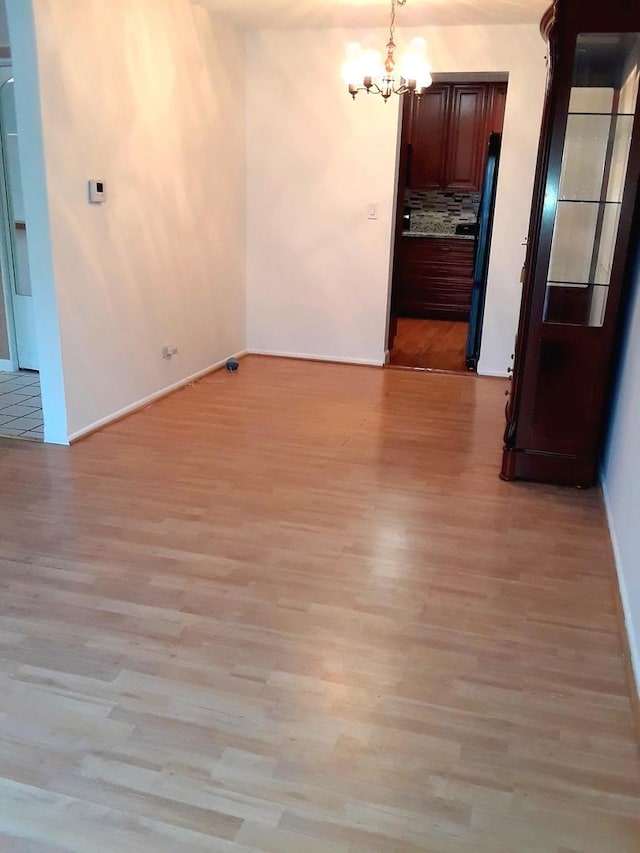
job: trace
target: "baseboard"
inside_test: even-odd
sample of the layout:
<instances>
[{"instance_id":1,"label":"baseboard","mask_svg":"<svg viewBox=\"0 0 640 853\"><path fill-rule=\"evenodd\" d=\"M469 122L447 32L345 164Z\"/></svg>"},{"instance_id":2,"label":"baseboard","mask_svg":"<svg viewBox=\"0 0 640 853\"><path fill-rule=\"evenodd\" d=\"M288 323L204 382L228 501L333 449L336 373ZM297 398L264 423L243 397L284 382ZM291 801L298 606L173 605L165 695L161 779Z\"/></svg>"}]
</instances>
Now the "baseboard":
<instances>
[{"instance_id":1,"label":"baseboard","mask_svg":"<svg viewBox=\"0 0 640 853\"><path fill-rule=\"evenodd\" d=\"M18 368L15 362L10 359L0 359L0 372L17 372Z\"/></svg>"},{"instance_id":2,"label":"baseboard","mask_svg":"<svg viewBox=\"0 0 640 853\"><path fill-rule=\"evenodd\" d=\"M358 358L325 356L305 353L295 353L276 351L253 349L249 349L247 354L273 357L324 362L339 364L346 364L381 367L384 366L384 356L381 360L358 359Z\"/></svg>"},{"instance_id":3,"label":"baseboard","mask_svg":"<svg viewBox=\"0 0 640 853\"><path fill-rule=\"evenodd\" d=\"M484 370L480 370L478 367L477 374L479 376L497 378L501 378L505 379L509 378L509 374L506 371L498 372Z\"/></svg>"},{"instance_id":4,"label":"baseboard","mask_svg":"<svg viewBox=\"0 0 640 853\"><path fill-rule=\"evenodd\" d=\"M93 423L69 436L69 444L72 444L132 414L198 380L224 367L229 358L239 359L246 355L248 351L244 350L227 357L212 365L199 371L112 414Z\"/></svg>"},{"instance_id":5,"label":"baseboard","mask_svg":"<svg viewBox=\"0 0 640 853\"><path fill-rule=\"evenodd\" d=\"M626 585L622 569L622 561L612 517L605 476L602 476L602 490L606 515L616 570L617 583L614 582L617 614L622 637L624 658L631 695L632 710L637 736L640 743L640 651L635 644L634 624Z\"/></svg>"}]
</instances>

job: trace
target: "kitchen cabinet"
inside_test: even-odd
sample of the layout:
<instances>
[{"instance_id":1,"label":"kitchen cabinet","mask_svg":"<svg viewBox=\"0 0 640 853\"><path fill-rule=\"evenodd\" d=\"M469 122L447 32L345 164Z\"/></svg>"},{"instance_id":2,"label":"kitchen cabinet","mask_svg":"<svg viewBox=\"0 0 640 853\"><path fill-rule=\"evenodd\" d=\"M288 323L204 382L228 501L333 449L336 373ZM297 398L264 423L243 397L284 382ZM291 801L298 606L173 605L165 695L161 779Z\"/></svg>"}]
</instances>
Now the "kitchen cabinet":
<instances>
[{"instance_id":1,"label":"kitchen cabinet","mask_svg":"<svg viewBox=\"0 0 640 853\"><path fill-rule=\"evenodd\" d=\"M488 87L488 96L487 113L489 122L487 129L488 134L495 133L502 133L506 107L507 87L507 83L498 83Z\"/></svg>"},{"instance_id":2,"label":"kitchen cabinet","mask_svg":"<svg viewBox=\"0 0 640 853\"><path fill-rule=\"evenodd\" d=\"M406 110L405 118L409 125L406 136L409 140L410 153L408 158L407 185L410 189L422 191L439 189L463 192L480 192L490 132L502 132L506 99L506 83L466 83L462 84L433 84L421 98L411 98L411 109Z\"/></svg>"},{"instance_id":3,"label":"kitchen cabinet","mask_svg":"<svg viewBox=\"0 0 640 853\"><path fill-rule=\"evenodd\" d=\"M549 42L550 73L542 129L530 224L523 295L507 421L501 477L507 480L520 479L587 487L597 480L628 296L633 283L633 258L640 234L640 122L639 95L640 65L640 4L621 0L610 0L604 6L597 0L556 0L543 19L543 31Z\"/></svg>"},{"instance_id":4,"label":"kitchen cabinet","mask_svg":"<svg viewBox=\"0 0 640 853\"><path fill-rule=\"evenodd\" d=\"M393 301L394 314L405 317L457 320L465 321L469 319L473 285L474 241L454 238L403 237L397 254L394 278Z\"/></svg>"},{"instance_id":5,"label":"kitchen cabinet","mask_svg":"<svg viewBox=\"0 0 640 853\"><path fill-rule=\"evenodd\" d=\"M471 192L480 191L489 133L488 126L488 86L481 84L452 85L451 87L443 189Z\"/></svg>"},{"instance_id":6,"label":"kitchen cabinet","mask_svg":"<svg viewBox=\"0 0 640 853\"><path fill-rule=\"evenodd\" d=\"M446 145L449 110L450 86L433 84L420 99L419 108L415 97L411 99L413 114L408 109L406 113L412 126L409 134L410 148L408 161L409 173L409 185L414 189L427 190L440 189L446 164Z\"/></svg>"}]
</instances>

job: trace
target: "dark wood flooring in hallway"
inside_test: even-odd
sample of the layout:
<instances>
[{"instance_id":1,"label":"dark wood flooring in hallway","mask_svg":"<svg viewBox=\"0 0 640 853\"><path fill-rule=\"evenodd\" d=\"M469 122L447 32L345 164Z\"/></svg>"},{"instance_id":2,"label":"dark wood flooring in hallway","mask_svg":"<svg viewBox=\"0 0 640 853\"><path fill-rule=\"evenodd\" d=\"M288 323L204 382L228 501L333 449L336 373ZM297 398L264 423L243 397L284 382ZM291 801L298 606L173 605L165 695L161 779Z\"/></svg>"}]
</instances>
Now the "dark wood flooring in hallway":
<instances>
[{"instance_id":1,"label":"dark wood flooring in hallway","mask_svg":"<svg viewBox=\"0 0 640 853\"><path fill-rule=\"evenodd\" d=\"M398 321L397 333L390 356L390 365L460 372L467 372L465 354L468 329L468 323L452 321L408 318L400 317Z\"/></svg>"}]
</instances>

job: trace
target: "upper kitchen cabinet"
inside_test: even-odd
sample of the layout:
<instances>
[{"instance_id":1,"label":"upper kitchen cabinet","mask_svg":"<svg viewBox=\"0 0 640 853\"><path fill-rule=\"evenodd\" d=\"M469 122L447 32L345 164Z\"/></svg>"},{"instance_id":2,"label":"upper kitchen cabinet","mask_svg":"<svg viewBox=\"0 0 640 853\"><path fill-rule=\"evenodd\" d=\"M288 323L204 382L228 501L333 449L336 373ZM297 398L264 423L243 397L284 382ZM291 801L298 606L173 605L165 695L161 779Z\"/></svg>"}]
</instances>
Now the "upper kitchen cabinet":
<instances>
[{"instance_id":1,"label":"upper kitchen cabinet","mask_svg":"<svg viewBox=\"0 0 640 853\"><path fill-rule=\"evenodd\" d=\"M419 99L411 98L411 109L406 117L411 124L407 186L414 190L430 190L439 189L472 192L480 192L487 152L489 133L502 131L506 98L506 84L466 83L462 84L435 84Z\"/></svg>"},{"instance_id":2,"label":"upper kitchen cabinet","mask_svg":"<svg viewBox=\"0 0 640 853\"><path fill-rule=\"evenodd\" d=\"M502 133L506 106L507 88L507 83L498 83L488 87L488 109L489 125L487 129L489 134L494 133Z\"/></svg>"},{"instance_id":3,"label":"upper kitchen cabinet","mask_svg":"<svg viewBox=\"0 0 640 853\"><path fill-rule=\"evenodd\" d=\"M449 109L450 86L433 84L419 100L415 97L411 99L412 113L408 116L411 122L408 184L412 189L423 190L432 190L441 188L446 164L446 146Z\"/></svg>"},{"instance_id":4,"label":"upper kitchen cabinet","mask_svg":"<svg viewBox=\"0 0 640 853\"><path fill-rule=\"evenodd\" d=\"M473 192L480 190L489 132L488 127L488 86L480 84L455 85L451 86L451 102L449 118L446 165L443 185L444 189Z\"/></svg>"}]
</instances>

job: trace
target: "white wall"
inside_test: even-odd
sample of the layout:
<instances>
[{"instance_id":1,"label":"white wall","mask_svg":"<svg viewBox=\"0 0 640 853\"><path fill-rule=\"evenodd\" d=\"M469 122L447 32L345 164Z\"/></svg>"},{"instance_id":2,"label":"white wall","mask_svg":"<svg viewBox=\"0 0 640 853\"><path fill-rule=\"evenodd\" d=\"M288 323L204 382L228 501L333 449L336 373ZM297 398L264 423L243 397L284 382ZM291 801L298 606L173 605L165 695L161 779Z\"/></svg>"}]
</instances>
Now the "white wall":
<instances>
[{"instance_id":1,"label":"white wall","mask_svg":"<svg viewBox=\"0 0 640 853\"><path fill-rule=\"evenodd\" d=\"M397 154L398 103L361 95L352 103L339 76L347 42L366 38L379 48L386 43L387 32L327 31L263 31L248 35L247 162L248 183L247 264L248 296L248 339L249 349L383 363L385 345ZM427 38L433 70L442 73L508 72L509 87L480 371L503 374L510 363L521 295L519 281L527 232L546 74L544 44L535 25L508 27L448 27L399 32L399 43L421 33ZM379 202L380 219L367 222L367 202Z\"/></svg>"},{"instance_id":2,"label":"white wall","mask_svg":"<svg viewBox=\"0 0 640 853\"><path fill-rule=\"evenodd\" d=\"M638 440L640 417L640 252L638 252L635 276L636 284L625 341L620 380L613 412L612 426L606 454L602 478L610 529L617 565L620 590L624 608L637 686L640 688L640 527L639 523L640 499L640 444Z\"/></svg>"},{"instance_id":3,"label":"white wall","mask_svg":"<svg viewBox=\"0 0 640 853\"><path fill-rule=\"evenodd\" d=\"M236 32L185 0L33 0L39 63L38 68L54 274L59 320L69 436L72 436L244 348L246 332L244 272L244 44ZM87 204L87 179L106 180L109 201L102 207ZM161 359L162 346L177 345L180 353L171 363ZM9 0L14 8L24 0Z\"/></svg>"}]
</instances>

